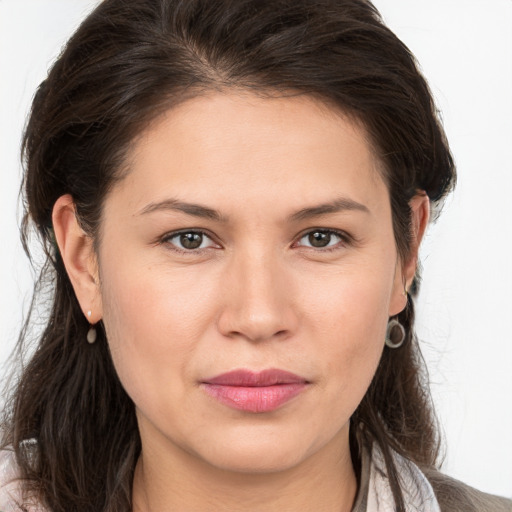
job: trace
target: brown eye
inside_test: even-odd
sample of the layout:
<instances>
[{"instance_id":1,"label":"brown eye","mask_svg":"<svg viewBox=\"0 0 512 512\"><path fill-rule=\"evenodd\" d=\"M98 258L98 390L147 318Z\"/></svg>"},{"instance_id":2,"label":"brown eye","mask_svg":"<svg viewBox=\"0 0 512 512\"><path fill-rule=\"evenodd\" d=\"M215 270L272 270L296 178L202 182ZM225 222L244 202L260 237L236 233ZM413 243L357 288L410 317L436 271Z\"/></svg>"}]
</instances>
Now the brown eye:
<instances>
[{"instance_id":1,"label":"brown eye","mask_svg":"<svg viewBox=\"0 0 512 512\"><path fill-rule=\"evenodd\" d=\"M197 249L202 246L203 239L203 235L200 233L184 233L180 235L180 242L183 248L191 250L192 249Z\"/></svg>"},{"instance_id":2,"label":"brown eye","mask_svg":"<svg viewBox=\"0 0 512 512\"><path fill-rule=\"evenodd\" d=\"M331 233L325 232L316 231L308 234L308 240L312 247L324 247L328 246L331 240Z\"/></svg>"},{"instance_id":3,"label":"brown eye","mask_svg":"<svg viewBox=\"0 0 512 512\"><path fill-rule=\"evenodd\" d=\"M178 252L191 252L212 247L216 247L216 245L208 235L200 231L183 231L167 235L163 240L164 243L168 244Z\"/></svg>"},{"instance_id":4,"label":"brown eye","mask_svg":"<svg viewBox=\"0 0 512 512\"><path fill-rule=\"evenodd\" d=\"M298 243L299 246L316 249L322 249L333 250L347 246L347 240L348 236L333 230L325 229L315 229L303 235L300 239Z\"/></svg>"}]
</instances>

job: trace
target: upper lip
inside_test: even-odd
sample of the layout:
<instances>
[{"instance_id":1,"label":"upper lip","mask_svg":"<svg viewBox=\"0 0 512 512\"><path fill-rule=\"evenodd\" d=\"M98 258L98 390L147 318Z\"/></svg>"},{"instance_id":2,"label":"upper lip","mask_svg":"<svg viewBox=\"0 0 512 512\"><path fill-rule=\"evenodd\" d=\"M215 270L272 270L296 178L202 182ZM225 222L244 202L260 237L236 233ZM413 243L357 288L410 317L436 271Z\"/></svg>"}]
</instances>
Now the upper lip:
<instances>
[{"instance_id":1,"label":"upper lip","mask_svg":"<svg viewBox=\"0 0 512 512\"><path fill-rule=\"evenodd\" d=\"M268 369L256 372L244 369L237 369L205 380L204 383L211 384L230 386L259 387L269 386L282 384L307 383L305 378L284 370L276 369Z\"/></svg>"}]
</instances>

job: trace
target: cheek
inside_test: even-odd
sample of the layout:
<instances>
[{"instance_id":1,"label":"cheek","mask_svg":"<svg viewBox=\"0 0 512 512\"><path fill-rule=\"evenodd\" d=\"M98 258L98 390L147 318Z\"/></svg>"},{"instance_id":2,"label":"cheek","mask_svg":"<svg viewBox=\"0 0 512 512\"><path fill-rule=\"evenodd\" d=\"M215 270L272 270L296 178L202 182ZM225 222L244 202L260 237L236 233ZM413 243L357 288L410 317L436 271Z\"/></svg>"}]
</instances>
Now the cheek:
<instances>
[{"instance_id":1,"label":"cheek","mask_svg":"<svg viewBox=\"0 0 512 512\"><path fill-rule=\"evenodd\" d=\"M103 267L102 292L105 322L112 326L113 341L117 336L116 331L124 332L123 345L144 343L144 352L153 347L162 349L179 346L194 336L195 331L199 331L205 316L205 304L208 303L211 290L208 279L198 280L192 271L188 270L173 272L163 265L146 266L142 265L119 264ZM181 337L175 334L181 332Z\"/></svg>"},{"instance_id":2,"label":"cheek","mask_svg":"<svg viewBox=\"0 0 512 512\"><path fill-rule=\"evenodd\" d=\"M124 387L135 403L141 407L148 406L169 386L178 393L187 379L187 373L190 369L190 362L195 356L201 337L210 321L212 312L208 306L217 302L211 298L212 291L204 280L198 285L190 272L172 273L167 269L154 266L133 265L118 261L116 265L104 263L102 269L102 285L103 319L115 368Z\"/></svg>"},{"instance_id":3,"label":"cheek","mask_svg":"<svg viewBox=\"0 0 512 512\"><path fill-rule=\"evenodd\" d=\"M370 260L366 259L355 264L347 265L340 271L311 274L309 280L303 277L300 294L305 313L313 320L322 334L334 333L344 345L364 346L382 337L387 321L390 301L393 293L394 271L394 259L381 257ZM319 339L330 338L321 335Z\"/></svg>"},{"instance_id":4,"label":"cheek","mask_svg":"<svg viewBox=\"0 0 512 512\"><path fill-rule=\"evenodd\" d=\"M303 294L309 301L305 309L309 315L311 333L309 337L315 340L317 353L323 354L325 384L333 395L339 394L346 403L339 406L355 409L362 398L375 372L383 350L394 271L394 261L390 258L387 263L383 262L346 270L325 280L322 286L314 287L315 293ZM313 289L313 283L310 283L309 289Z\"/></svg>"}]
</instances>

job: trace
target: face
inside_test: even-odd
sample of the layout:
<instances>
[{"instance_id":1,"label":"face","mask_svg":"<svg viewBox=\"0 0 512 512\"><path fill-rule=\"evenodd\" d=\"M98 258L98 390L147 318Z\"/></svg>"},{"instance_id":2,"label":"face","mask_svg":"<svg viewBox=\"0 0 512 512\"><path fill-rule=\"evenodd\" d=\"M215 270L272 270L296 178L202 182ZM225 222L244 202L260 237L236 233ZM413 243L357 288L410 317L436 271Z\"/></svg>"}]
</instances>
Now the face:
<instances>
[{"instance_id":1,"label":"face","mask_svg":"<svg viewBox=\"0 0 512 512\"><path fill-rule=\"evenodd\" d=\"M214 467L239 471L265 471L289 468L319 453L327 446L347 445L349 420L370 384L383 349L387 319L404 308L403 278L393 236L389 194L362 128L307 97L264 99L236 93L217 93L187 101L158 120L134 144L126 177L112 190L105 203L98 256L100 286L98 304L107 333L113 359L123 386L135 404L144 448L186 454Z\"/></svg>"}]
</instances>

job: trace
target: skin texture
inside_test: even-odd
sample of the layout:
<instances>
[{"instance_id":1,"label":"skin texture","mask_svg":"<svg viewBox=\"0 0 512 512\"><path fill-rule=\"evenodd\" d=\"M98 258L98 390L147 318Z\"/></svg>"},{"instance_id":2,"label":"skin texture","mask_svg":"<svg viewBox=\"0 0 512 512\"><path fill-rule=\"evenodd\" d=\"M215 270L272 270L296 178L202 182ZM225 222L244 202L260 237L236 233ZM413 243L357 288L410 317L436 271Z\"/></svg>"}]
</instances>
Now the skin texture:
<instances>
[{"instance_id":1,"label":"skin texture","mask_svg":"<svg viewBox=\"0 0 512 512\"><path fill-rule=\"evenodd\" d=\"M350 511L356 492L356 480L349 453L348 435L349 421L373 377L383 349L387 320L405 307L404 289L413 279L419 242L428 220L428 199L421 193L411 200L414 230L410 258L399 262L394 240L388 191L361 126L308 97L264 98L236 92L212 94L189 100L160 117L133 145L127 176L114 187L104 205L99 252L95 255L91 241L77 225L71 196L62 196L54 207L54 225L58 243L84 314L91 310L91 323L104 322L115 367L123 385L135 404L143 448L134 480L134 510ZM203 391L201 381L240 367L256 371L277 367L308 379L307 389L275 411L262 413L239 411L218 402ZM184 249L175 231L205 231L200 249ZM200 215L198 209L176 210L176 202L196 204L217 211L219 219ZM304 209L326 204L338 201L338 211L303 213ZM327 247L314 247L309 233L320 230L328 240Z\"/></svg>"}]
</instances>

